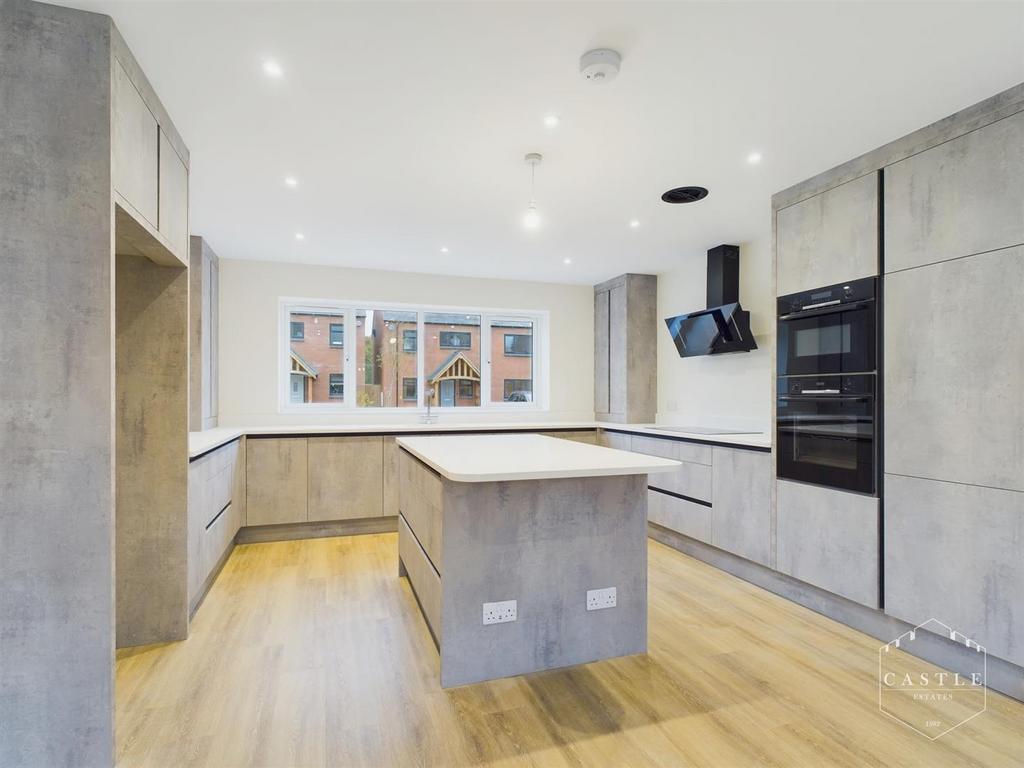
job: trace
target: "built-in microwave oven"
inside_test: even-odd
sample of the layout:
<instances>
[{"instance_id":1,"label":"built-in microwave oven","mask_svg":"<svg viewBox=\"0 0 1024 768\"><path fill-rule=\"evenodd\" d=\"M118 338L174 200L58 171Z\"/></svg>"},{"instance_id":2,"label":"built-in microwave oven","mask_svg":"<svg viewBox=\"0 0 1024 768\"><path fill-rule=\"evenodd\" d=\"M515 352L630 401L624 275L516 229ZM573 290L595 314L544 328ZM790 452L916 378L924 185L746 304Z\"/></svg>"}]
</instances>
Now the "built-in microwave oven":
<instances>
[{"instance_id":1,"label":"built-in microwave oven","mask_svg":"<svg viewBox=\"0 0 1024 768\"><path fill-rule=\"evenodd\" d=\"M870 373L876 371L876 279L871 277L780 297L777 301L777 372L779 376Z\"/></svg>"}]
</instances>

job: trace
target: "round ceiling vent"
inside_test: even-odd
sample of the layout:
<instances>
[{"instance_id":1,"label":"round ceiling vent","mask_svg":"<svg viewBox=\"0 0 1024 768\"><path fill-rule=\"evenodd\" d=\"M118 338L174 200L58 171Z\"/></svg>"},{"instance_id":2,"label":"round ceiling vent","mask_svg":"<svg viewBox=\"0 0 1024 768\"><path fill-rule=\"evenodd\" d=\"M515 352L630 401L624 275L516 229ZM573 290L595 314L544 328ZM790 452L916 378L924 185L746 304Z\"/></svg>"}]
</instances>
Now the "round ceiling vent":
<instances>
[{"instance_id":1,"label":"round ceiling vent","mask_svg":"<svg viewBox=\"0 0 1024 768\"><path fill-rule=\"evenodd\" d=\"M700 200L706 197L709 193L706 188L698 186L684 186L669 190L660 197L664 202L674 204L692 203Z\"/></svg>"}]
</instances>

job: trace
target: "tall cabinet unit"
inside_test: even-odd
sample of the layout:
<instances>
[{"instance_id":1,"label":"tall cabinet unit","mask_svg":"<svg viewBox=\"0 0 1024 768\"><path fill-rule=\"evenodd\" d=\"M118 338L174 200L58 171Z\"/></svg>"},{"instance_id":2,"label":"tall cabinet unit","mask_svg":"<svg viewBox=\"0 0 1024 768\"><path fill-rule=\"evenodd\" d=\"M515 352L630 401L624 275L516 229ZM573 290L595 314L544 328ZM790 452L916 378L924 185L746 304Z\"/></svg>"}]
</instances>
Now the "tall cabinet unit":
<instances>
[{"instance_id":1,"label":"tall cabinet unit","mask_svg":"<svg viewBox=\"0 0 1024 768\"><path fill-rule=\"evenodd\" d=\"M595 413L598 421L622 423L641 423L654 421L657 405L656 379L657 375L657 279L655 275L625 274L595 286Z\"/></svg>"},{"instance_id":2,"label":"tall cabinet unit","mask_svg":"<svg viewBox=\"0 0 1024 768\"><path fill-rule=\"evenodd\" d=\"M1024 612L1018 609L1024 589L1024 559L1019 548L1024 535L1024 405L1019 388L1024 378L1024 304L1021 300L1024 283L1024 111L1019 111L890 165L885 168L886 317L885 348L886 439L885 600L887 612L914 624L935 616L984 643L989 653L1024 666Z\"/></svg>"},{"instance_id":3,"label":"tall cabinet unit","mask_svg":"<svg viewBox=\"0 0 1024 768\"><path fill-rule=\"evenodd\" d=\"M218 349L219 259L207 241L199 236L191 236L190 241L190 399L189 427L193 432L217 427L218 413Z\"/></svg>"}]
</instances>

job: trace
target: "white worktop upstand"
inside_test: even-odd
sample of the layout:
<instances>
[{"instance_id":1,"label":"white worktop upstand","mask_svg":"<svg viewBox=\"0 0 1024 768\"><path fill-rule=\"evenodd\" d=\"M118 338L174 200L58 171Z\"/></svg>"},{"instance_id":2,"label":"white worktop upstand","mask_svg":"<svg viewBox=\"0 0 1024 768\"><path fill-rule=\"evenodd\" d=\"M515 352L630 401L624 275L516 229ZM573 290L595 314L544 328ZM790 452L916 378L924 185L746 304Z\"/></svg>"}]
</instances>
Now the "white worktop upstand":
<instances>
[{"instance_id":1,"label":"white worktop upstand","mask_svg":"<svg viewBox=\"0 0 1024 768\"><path fill-rule=\"evenodd\" d=\"M677 461L534 434L499 434L495 435L405 436L397 438L398 444L444 477L452 481L469 483L647 474L672 471L682 465Z\"/></svg>"}]
</instances>

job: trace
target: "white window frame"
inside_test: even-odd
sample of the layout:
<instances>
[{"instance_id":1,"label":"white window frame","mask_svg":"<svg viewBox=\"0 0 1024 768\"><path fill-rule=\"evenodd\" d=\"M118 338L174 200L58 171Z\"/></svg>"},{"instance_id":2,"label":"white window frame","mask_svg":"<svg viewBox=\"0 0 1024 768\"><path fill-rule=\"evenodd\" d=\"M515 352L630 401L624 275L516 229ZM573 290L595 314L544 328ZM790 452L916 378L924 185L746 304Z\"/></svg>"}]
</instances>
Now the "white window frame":
<instances>
[{"instance_id":1,"label":"white window frame","mask_svg":"<svg viewBox=\"0 0 1024 768\"><path fill-rule=\"evenodd\" d=\"M436 413L527 412L549 411L550 382L549 327L550 314L548 310L516 310L500 308L401 303L369 300L343 301L294 297L278 297L278 366L279 414L371 414L375 412L420 414L425 412L425 313L450 313L480 316L481 405L477 406L436 406L431 409ZM417 313L417 406L357 407L356 361L350 351L357 348L356 311L367 309L389 311L411 311ZM290 318L292 313L337 315L344 318L345 335L343 367L345 386L343 399L322 403L290 403ZM502 355L505 349L491 350L491 324L495 321L533 322L533 400L529 402L506 402L502 399L491 401L492 353Z\"/></svg>"}]
</instances>

